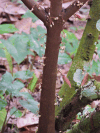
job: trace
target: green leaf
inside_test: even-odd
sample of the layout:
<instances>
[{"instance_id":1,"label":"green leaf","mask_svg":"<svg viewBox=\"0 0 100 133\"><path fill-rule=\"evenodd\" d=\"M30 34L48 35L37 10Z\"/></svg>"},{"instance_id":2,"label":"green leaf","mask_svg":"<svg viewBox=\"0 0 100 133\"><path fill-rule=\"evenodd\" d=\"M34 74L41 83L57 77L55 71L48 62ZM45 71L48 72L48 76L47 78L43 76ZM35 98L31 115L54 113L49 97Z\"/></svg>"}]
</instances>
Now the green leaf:
<instances>
[{"instance_id":1,"label":"green leaf","mask_svg":"<svg viewBox=\"0 0 100 133\"><path fill-rule=\"evenodd\" d=\"M4 45L7 49L7 50L15 60L17 63L18 56L18 52L14 45L11 44L9 40L5 41L7 40L1 40Z\"/></svg>"},{"instance_id":2,"label":"green leaf","mask_svg":"<svg viewBox=\"0 0 100 133\"><path fill-rule=\"evenodd\" d=\"M85 72L84 75L81 69L77 69L75 73L74 72L73 80L78 84L76 85L81 85L81 83L85 75Z\"/></svg>"},{"instance_id":3,"label":"green leaf","mask_svg":"<svg viewBox=\"0 0 100 133\"><path fill-rule=\"evenodd\" d=\"M0 111L0 130L1 130L6 117L7 112L5 108L1 110Z\"/></svg>"},{"instance_id":4,"label":"green leaf","mask_svg":"<svg viewBox=\"0 0 100 133\"><path fill-rule=\"evenodd\" d=\"M81 112L80 112L76 115L78 120L81 120L82 116L81 117Z\"/></svg>"},{"instance_id":5,"label":"green leaf","mask_svg":"<svg viewBox=\"0 0 100 133\"><path fill-rule=\"evenodd\" d=\"M36 84L38 79L37 78L35 74L33 72L33 77L28 86L28 88L30 91L34 91L35 87Z\"/></svg>"},{"instance_id":6,"label":"green leaf","mask_svg":"<svg viewBox=\"0 0 100 133\"><path fill-rule=\"evenodd\" d=\"M13 80L12 75L8 72L6 72L2 77L1 81L0 82L0 90L4 91L2 92L5 93L5 91L9 88L11 88L11 85Z\"/></svg>"},{"instance_id":7,"label":"green leaf","mask_svg":"<svg viewBox=\"0 0 100 133\"><path fill-rule=\"evenodd\" d=\"M13 75L13 68L12 59L9 53L6 48L4 49L5 53L9 66L11 74Z\"/></svg>"},{"instance_id":8,"label":"green leaf","mask_svg":"<svg viewBox=\"0 0 100 133\"><path fill-rule=\"evenodd\" d=\"M100 59L100 40L98 40L98 42L96 46L97 48L97 52L99 56Z\"/></svg>"},{"instance_id":9,"label":"green leaf","mask_svg":"<svg viewBox=\"0 0 100 133\"><path fill-rule=\"evenodd\" d=\"M22 106L30 111L35 114L38 114L39 109L38 106L39 103L33 99L28 99L27 101L21 100L19 101Z\"/></svg>"},{"instance_id":10,"label":"green leaf","mask_svg":"<svg viewBox=\"0 0 100 133\"><path fill-rule=\"evenodd\" d=\"M12 116L13 115L17 118L22 116L22 112L16 108L14 106L10 111L10 115Z\"/></svg>"},{"instance_id":11,"label":"green leaf","mask_svg":"<svg viewBox=\"0 0 100 133\"><path fill-rule=\"evenodd\" d=\"M100 62L98 60L98 76L100 73Z\"/></svg>"},{"instance_id":12,"label":"green leaf","mask_svg":"<svg viewBox=\"0 0 100 133\"><path fill-rule=\"evenodd\" d=\"M0 98L3 99L4 99L4 96L3 91L0 91Z\"/></svg>"},{"instance_id":13,"label":"green leaf","mask_svg":"<svg viewBox=\"0 0 100 133\"><path fill-rule=\"evenodd\" d=\"M66 64L72 61L72 60L69 55L68 55L65 53L61 53L59 52L58 60L58 64Z\"/></svg>"},{"instance_id":14,"label":"green leaf","mask_svg":"<svg viewBox=\"0 0 100 133\"><path fill-rule=\"evenodd\" d=\"M91 99L95 99L98 98L97 91L95 86L93 86L89 88L84 88L84 90L82 92L82 96L84 96Z\"/></svg>"},{"instance_id":15,"label":"green leaf","mask_svg":"<svg viewBox=\"0 0 100 133\"><path fill-rule=\"evenodd\" d=\"M15 60L19 65L25 58L29 53L29 49L28 42L29 40L28 35L24 34L21 35L15 34L14 35L10 37L7 41L5 40L1 40L4 45L7 49L7 50Z\"/></svg>"},{"instance_id":16,"label":"green leaf","mask_svg":"<svg viewBox=\"0 0 100 133\"><path fill-rule=\"evenodd\" d=\"M17 93L17 95L21 92L19 92L24 86L24 84L19 81L15 81L11 84L11 88L7 89L7 92L8 90L10 94L11 92L12 96L16 96Z\"/></svg>"},{"instance_id":17,"label":"green leaf","mask_svg":"<svg viewBox=\"0 0 100 133\"><path fill-rule=\"evenodd\" d=\"M87 67L85 64L84 68L89 74L91 77L93 73L96 73L94 74L99 75L100 70L99 69L99 61L95 62L96 61L92 60Z\"/></svg>"},{"instance_id":18,"label":"green leaf","mask_svg":"<svg viewBox=\"0 0 100 133\"><path fill-rule=\"evenodd\" d=\"M0 47L1 49L5 47L4 46L3 43L0 43Z\"/></svg>"},{"instance_id":19,"label":"green leaf","mask_svg":"<svg viewBox=\"0 0 100 133\"><path fill-rule=\"evenodd\" d=\"M18 31L18 29L14 27L16 26L12 24L1 24L0 27L0 34L9 33L14 33L12 32Z\"/></svg>"},{"instance_id":20,"label":"green leaf","mask_svg":"<svg viewBox=\"0 0 100 133\"><path fill-rule=\"evenodd\" d=\"M45 46L46 36L45 37L46 30L43 28L39 26L38 25L37 29L31 29L31 34L29 35L29 39L30 41L29 42L30 48L34 50L38 55L42 57L44 54L45 50ZM42 45L44 46L41 46Z\"/></svg>"},{"instance_id":21,"label":"green leaf","mask_svg":"<svg viewBox=\"0 0 100 133\"><path fill-rule=\"evenodd\" d=\"M91 108L90 104L89 106L88 104L84 109L82 113L80 111L77 115L77 119L81 120L82 117L85 116L90 113L96 110L94 109L96 108Z\"/></svg>"},{"instance_id":22,"label":"green leaf","mask_svg":"<svg viewBox=\"0 0 100 133\"><path fill-rule=\"evenodd\" d=\"M100 30L100 19L99 19L96 24L96 28L97 28L99 32Z\"/></svg>"},{"instance_id":23,"label":"green leaf","mask_svg":"<svg viewBox=\"0 0 100 133\"><path fill-rule=\"evenodd\" d=\"M16 93L16 96L20 97L24 97L27 101L29 99L33 99L33 98L28 92L21 92L17 95Z\"/></svg>"},{"instance_id":24,"label":"green leaf","mask_svg":"<svg viewBox=\"0 0 100 133\"><path fill-rule=\"evenodd\" d=\"M95 108L91 108L90 104L89 106L88 104L83 111L83 115L87 115L87 114L92 112L95 111Z\"/></svg>"},{"instance_id":25,"label":"green leaf","mask_svg":"<svg viewBox=\"0 0 100 133\"><path fill-rule=\"evenodd\" d=\"M12 47L13 45L16 50L16 53L12 55L10 52L9 52L13 57L18 64L20 64L28 54L29 46L28 48L28 43L29 39L27 35L23 34L21 34L23 35L15 34L9 38L10 43L11 41Z\"/></svg>"},{"instance_id":26,"label":"green leaf","mask_svg":"<svg viewBox=\"0 0 100 133\"><path fill-rule=\"evenodd\" d=\"M5 53L3 49L0 49L0 57L6 58L5 57Z\"/></svg>"},{"instance_id":27,"label":"green leaf","mask_svg":"<svg viewBox=\"0 0 100 133\"><path fill-rule=\"evenodd\" d=\"M31 78L33 76L33 72L29 71L31 70L28 70L24 71L17 71L14 75L14 79L19 78L23 80L25 80Z\"/></svg>"},{"instance_id":28,"label":"green leaf","mask_svg":"<svg viewBox=\"0 0 100 133\"><path fill-rule=\"evenodd\" d=\"M22 18L27 18L31 17L33 22L34 22L38 19L29 9L23 16L22 14Z\"/></svg>"},{"instance_id":29,"label":"green leaf","mask_svg":"<svg viewBox=\"0 0 100 133\"><path fill-rule=\"evenodd\" d=\"M1 110L6 107L7 103L5 100L1 99L0 100L0 110Z\"/></svg>"},{"instance_id":30,"label":"green leaf","mask_svg":"<svg viewBox=\"0 0 100 133\"><path fill-rule=\"evenodd\" d=\"M11 74L12 73L10 73L6 71L7 72L3 75L1 80L0 83L5 84L5 87L7 84L7 86L11 84L13 80L13 78Z\"/></svg>"},{"instance_id":31,"label":"green leaf","mask_svg":"<svg viewBox=\"0 0 100 133\"><path fill-rule=\"evenodd\" d=\"M20 0L17 0L17 3L22 4L24 3Z\"/></svg>"},{"instance_id":32,"label":"green leaf","mask_svg":"<svg viewBox=\"0 0 100 133\"><path fill-rule=\"evenodd\" d=\"M60 33L62 33L62 44L60 44L65 46L65 51L69 52L70 54L74 54L75 55L77 51L79 41L78 40L74 34L70 32L66 31L68 30L64 30Z\"/></svg>"},{"instance_id":33,"label":"green leaf","mask_svg":"<svg viewBox=\"0 0 100 133\"><path fill-rule=\"evenodd\" d=\"M33 99L33 98L29 93L25 92L21 92L21 94L20 92L18 96L24 97L26 100L25 102L25 100L21 100L19 101L21 105L25 108L29 110L33 113L38 114L37 112L39 111L38 105L39 103Z\"/></svg>"},{"instance_id":34,"label":"green leaf","mask_svg":"<svg viewBox=\"0 0 100 133\"><path fill-rule=\"evenodd\" d=\"M12 96L17 96L15 95L19 93L18 92L24 87L24 84L19 81L12 81L14 80L11 74L7 72L2 76L2 80L0 82L0 90L4 91L2 92L5 93L5 90L8 94L12 94Z\"/></svg>"},{"instance_id":35,"label":"green leaf","mask_svg":"<svg viewBox=\"0 0 100 133\"><path fill-rule=\"evenodd\" d=\"M68 41L71 42L75 42L77 40L78 42L78 40L74 34L66 30L63 30L62 33L64 32L64 34L65 34Z\"/></svg>"}]
</instances>

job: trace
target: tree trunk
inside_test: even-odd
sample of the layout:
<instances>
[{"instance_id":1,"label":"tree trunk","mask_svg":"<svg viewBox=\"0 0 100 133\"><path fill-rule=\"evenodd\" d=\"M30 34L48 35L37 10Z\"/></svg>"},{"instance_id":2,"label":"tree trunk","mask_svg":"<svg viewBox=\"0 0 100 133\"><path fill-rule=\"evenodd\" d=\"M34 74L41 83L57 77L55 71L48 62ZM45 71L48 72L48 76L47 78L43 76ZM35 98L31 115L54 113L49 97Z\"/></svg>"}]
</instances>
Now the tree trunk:
<instances>
[{"instance_id":1,"label":"tree trunk","mask_svg":"<svg viewBox=\"0 0 100 133\"><path fill-rule=\"evenodd\" d=\"M92 59L96 44L98 39L99 33L99 32L96 28L96 23L100 17L100 0L94 0L89 13L91 18L88 19L87 24L84 31L82 38L80 42L80 44L71 66L67 76L69 79L71 83L72 88L70 88L65 82L61 89L59 93L60 97L64 99L63 100L58 108L58 105L56 108L56 117L58 114L58 118L55 120L60 122L56 123L58 125L56 126L60 132L60 130L65 131L69 126L71 121L71 117L70 119L66 119L69 118L68 115L69 114L64 114L60 113L65 111L64 110L69 103L69 106L72 99L75 95L76 93L75 89L80 89L76 84L74 80L73 81L73 76L75 72L78 69L82 69L83 71L83 66L85 65ZM72 115L73 118L76 114L74 113L74 116ZM74 112L74 110L70 110L72 109L69 110Z\"/></svg>"},{"instance_id":2,"label":"tree trunk","mask_svg":"<svg viewBox=\"0 0 100 133\"><path fill-rule=\"evenodd\" d=\"M47 38L46 47L45 56L43 72L42 89L41 94L40 109L40 113L39 126L38 133L55 133L55 104L54 106L55 100L55 89L56 81L57 67L57 63L59 50L59 46L61 42L60 34L62 30L62 26L63 26L61 10L62 10L62 5L61 0L51 0L50 14L49 19L49 25L47 27ZM58 20L55 20L56 19Z\"/></svg>"}]
</instances>

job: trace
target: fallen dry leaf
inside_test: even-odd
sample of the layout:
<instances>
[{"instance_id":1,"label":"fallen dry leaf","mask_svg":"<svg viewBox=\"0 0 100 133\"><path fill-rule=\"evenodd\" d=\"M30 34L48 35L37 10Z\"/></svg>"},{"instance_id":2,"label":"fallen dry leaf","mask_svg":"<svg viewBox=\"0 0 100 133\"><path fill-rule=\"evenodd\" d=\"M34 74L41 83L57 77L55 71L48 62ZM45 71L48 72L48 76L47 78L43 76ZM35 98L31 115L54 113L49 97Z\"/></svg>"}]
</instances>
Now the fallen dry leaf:
<instances>
[{"instance_id":1,"label":"fallen dry leaf","mask_svg":"<svg viewBox=\"0 0 100 133\"><path fill-rule=\"evenodd\" d=\"M17 33L21 34L23 32L27 33L25 34L30 34L30 30L32 22L32 18L24 18L21 20L17 20L19 21L15 22L15 27L20 30L15 33Z\"/></svg>"},{"instance_id":2,"label":"fallen dry leaf","mask_svg":"<svg viewBox=\"0 0 100 133\"><path fill-rule=\"evenodd\" d=\"M20 128L32 125L37 124L38 124L39 120L39 118L34 114L30 112L30 113L27 114L23 117L22 118L18 118L17 123L17 127Z\"/></svg>"}]
</instances>

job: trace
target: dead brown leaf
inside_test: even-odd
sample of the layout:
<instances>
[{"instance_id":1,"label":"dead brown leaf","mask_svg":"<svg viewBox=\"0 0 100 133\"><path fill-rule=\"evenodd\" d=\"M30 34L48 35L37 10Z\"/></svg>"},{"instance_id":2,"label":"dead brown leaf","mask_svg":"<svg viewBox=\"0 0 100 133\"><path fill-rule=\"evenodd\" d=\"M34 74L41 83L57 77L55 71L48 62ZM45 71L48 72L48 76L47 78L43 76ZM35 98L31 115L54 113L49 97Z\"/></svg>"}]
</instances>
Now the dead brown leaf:
<instances>
[{"instance_id":1,"label":"dead brown leaf","mask_svg":"<svg viewBox=\"0 0 100 133\"><path fill-rule=\"evenodd\" d=\"M20 128L32 125L37 124L38 124L39 120L39 118L34 114L29 112L28 114L27 114L23 117L22 118L18 118L17 123L17 127Z\"/></svg>"},{"instance_id":2,"label":"dead brown leaf","mask_svg":"<svg viewBox=\"0 0 100 133\"><path fill-rule=\"evenodd\" d=\"M32 22L32 18L24 18L21 20L19 20L16 22L15 23L16 28L20 30L18 31L16 32L20 34L23 32L24 32L28 34L30 34L30 29Z\"/></svg>"}]
</instances>

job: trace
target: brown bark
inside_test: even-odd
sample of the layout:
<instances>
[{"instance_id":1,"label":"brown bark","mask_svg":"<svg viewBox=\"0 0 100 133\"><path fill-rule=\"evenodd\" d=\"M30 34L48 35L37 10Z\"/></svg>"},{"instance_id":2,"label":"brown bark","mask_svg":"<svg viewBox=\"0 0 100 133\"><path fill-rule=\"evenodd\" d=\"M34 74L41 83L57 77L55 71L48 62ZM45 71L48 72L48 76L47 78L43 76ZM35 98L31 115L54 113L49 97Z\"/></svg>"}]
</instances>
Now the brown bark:
<instances>
[{"instance_id":1,"label":"brown bark","mask_svg":"<svg viewBox=\"0 0 100 133\"><path fill-rule=\"evenodd\" d=\"M35 15L42 21L44 22L45 25L46 19L46 15L47 15L44 9L42 7L41 9L41 5L40 7L34 0L21 0Z\"/></svg>"},{"instance_id":2,"label":"brown bark","mask_svg":"<svg viewBox=\"0 0 100 133\"><path fill-rule=\"evenodd\" d=\"M39 128L38 133L55 133L55 108L54 104L55 98L55 87L56 81L57 63L59 50L59 46L61 41L60 34L62 30L64 22L63 20L65 19L66 20L78 10L81 6L80 7L74 6L74 4L75 2L62 12L62 0L51 0L50 13L50 15L43 9L39 6L37 4L34 0L22 0L22 1L31 11L33 7L33 11L32 11L37 17L43 21L46 26L47 30L47 36L46 47L44 65L43 72L42 89L41 94L40 111ZM84 3L88 0L79 0Z\"/></svg>"},{"instance_id":3,"label":"brown bark","mask_svg":"<svg viewBox=\"0 0 100 133\"><path fill-rule=\"evenodd\" d=\"M81 99L80 98L81 88L77 93L76 95L69 104L64 107L66 108L63 108L59 115L56 119L56 123L55 128L57 131L64 131L68 128L69 128L71 122L75 117L77 113L81 111L82 107L86 106L86 105L91 103L93 101L89 99L84 97Z\"/></svg>"},{"instance_id":4,"label":"brown bark","mask_svg":"<svg viewBox=\"0 0 100 133\"><path fill-rule=\"evenodd\" d=\"M38 133L54 133L55 131L55 104L54 106L55 100L55 88L56 82L57 64L59 50L59 46L61 41L60 34L62 30L63 24L61 14L62 7L61 0L51 0L50 15L49 22L50 22L48 27L47 28L47 38L46 47L45 56L46 58L44 62L45 65L43 71L42 91L41 94L40 110L40 114L41 116L39 120L39 128ZM55 20L53 19L57 17L60 19L56 20ZM54 23L54 25L51 24ZM52 27L49 26L53 25L52 26Z\"/></svg>"},{"instance_id":5,"label":"brown bark","mask_svg":"<svg viewBox=\"0 0 100 133\"><path fill-rule=\"evenodd\" d=\"M66 22L68 19L69 18L77 11L89 0L75 0L74 2L65 9L64 10L63 18Z\"/></svg>"},{"instance_id":6,"label":"brown bark","mask_svg":"<svg viewBox=\"0 0 100 133\"><path fill-rule=\"evenodd\" d=\"M43 8L41 8L41 5L37 4L38 3L33 0L20 0L31 10L32 10L32 11L40 20L44 22L45 25L47 25L46 21L47 19L48 14L47 14ZM65 9L64 9L62 13L63 13L63 20L67 21L70 17L84 5L88 0L78 0L81 5L79 6L78 7L79 3L78 5L77 0L75 1L69 6ZM31 9L33 8L33 10Z\"/></svg>"}]
</instances>

